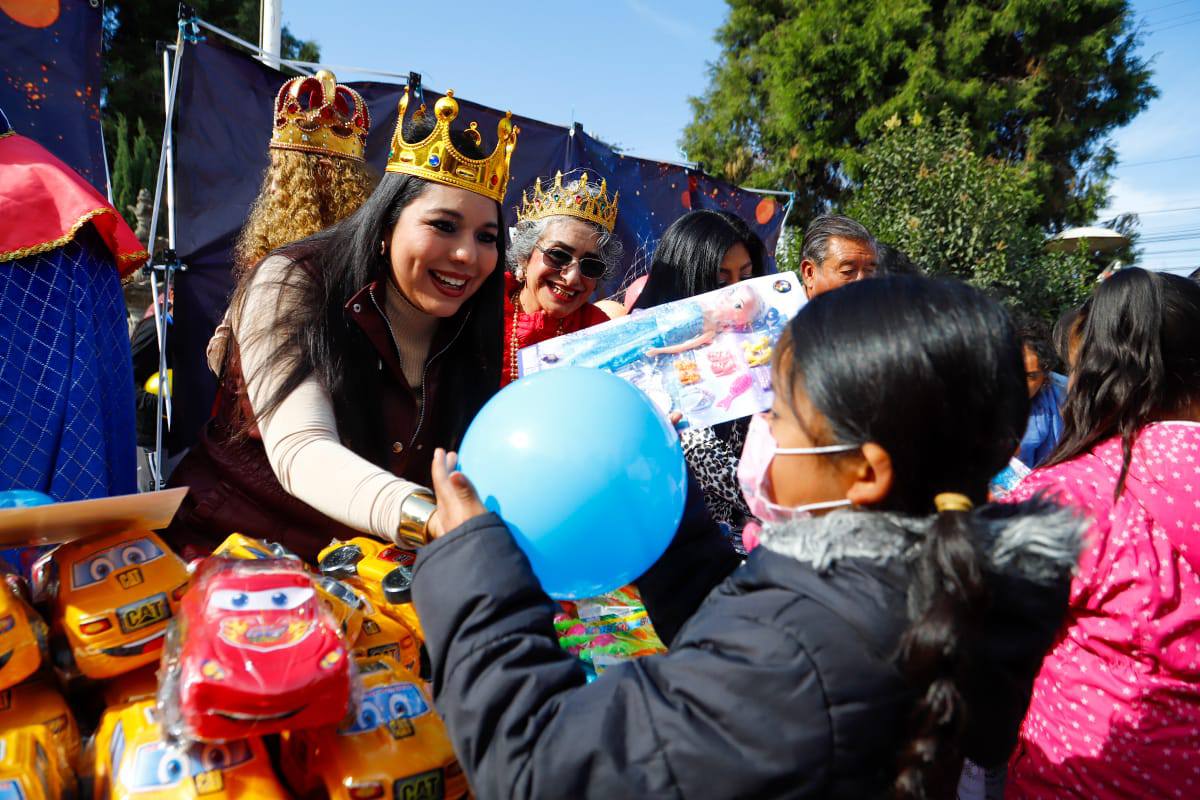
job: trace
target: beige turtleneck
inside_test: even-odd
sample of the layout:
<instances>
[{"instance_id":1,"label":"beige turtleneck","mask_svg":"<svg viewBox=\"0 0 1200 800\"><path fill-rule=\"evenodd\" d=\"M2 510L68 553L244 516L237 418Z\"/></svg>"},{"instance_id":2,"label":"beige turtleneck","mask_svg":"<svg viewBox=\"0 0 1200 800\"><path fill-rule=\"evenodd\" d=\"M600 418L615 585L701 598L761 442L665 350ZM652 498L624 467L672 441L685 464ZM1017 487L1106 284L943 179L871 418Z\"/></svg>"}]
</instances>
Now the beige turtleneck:
<instances>
[{"instance_id":1,"label":"beige turtleneck","mask_svg":"<svg viewBox=\"0 0 1200 800\"><path fill-rule=\"evenodd\" d=\"M340 443L331 396L315 376L310 376L286 397L273 413L256 419L272 470L286 491L326 515L350 527L393 541L400 523L402 502L420 487L372 464ZM238 342L242 369L252 410L262 407L285 376L284 365L270 357L281 342L276 321L288 313L295 300L295 290L285 282L293 266L289 259L275 255L260 264L247 291L240 319L232 320L232 332ZM419 390L426 356L439 320L417 310L390 285L386 289L385 309L401 356L405 378L413 388ZM224 349L215 336L210 348Z\"/></svg>"}]
</instances>

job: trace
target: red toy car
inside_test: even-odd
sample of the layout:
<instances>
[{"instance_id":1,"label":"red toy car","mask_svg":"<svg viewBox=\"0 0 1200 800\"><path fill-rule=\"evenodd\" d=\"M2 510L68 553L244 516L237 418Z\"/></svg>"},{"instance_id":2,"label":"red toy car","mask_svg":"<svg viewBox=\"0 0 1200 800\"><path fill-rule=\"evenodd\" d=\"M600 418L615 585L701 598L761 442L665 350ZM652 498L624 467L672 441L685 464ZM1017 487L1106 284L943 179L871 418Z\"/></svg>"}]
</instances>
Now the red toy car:
<instances>
[{"instance_id":1,"label":"red toy car","mask_svg":"<svg viewBox=\"0 0 1200 800\"><path fill-rule=\"evenodd\" d=\"M211 558L202 562L182 603L178 621L169 637L165 677L159 688L169 734L202 741L226 741L282 731L337 723L346 715L350 699L350 675L347 649L329 612L320 601L310 578L298 561L278 559L250 561Z\"/></svg>"}]
</instances>

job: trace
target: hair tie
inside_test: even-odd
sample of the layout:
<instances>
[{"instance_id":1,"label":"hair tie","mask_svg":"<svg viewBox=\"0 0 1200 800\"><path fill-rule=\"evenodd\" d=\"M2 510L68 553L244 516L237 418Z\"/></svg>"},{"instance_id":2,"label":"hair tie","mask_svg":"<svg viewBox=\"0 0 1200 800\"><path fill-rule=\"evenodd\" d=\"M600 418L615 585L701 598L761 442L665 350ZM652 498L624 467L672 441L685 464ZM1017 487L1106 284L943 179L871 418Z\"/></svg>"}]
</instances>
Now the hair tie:
<instances>
[{"instance_id":1,"label":"hair tie","mask_svg":"<svg viewBox=\"0 0 1200 800\"><path fill-rule=\"evenodd\" d=\"M938 493L934 499L934 504L938 512L951 511L956 511L969 512L973 507L973 502L964 494L952 492Z\"/></svg>"}]
</instances>

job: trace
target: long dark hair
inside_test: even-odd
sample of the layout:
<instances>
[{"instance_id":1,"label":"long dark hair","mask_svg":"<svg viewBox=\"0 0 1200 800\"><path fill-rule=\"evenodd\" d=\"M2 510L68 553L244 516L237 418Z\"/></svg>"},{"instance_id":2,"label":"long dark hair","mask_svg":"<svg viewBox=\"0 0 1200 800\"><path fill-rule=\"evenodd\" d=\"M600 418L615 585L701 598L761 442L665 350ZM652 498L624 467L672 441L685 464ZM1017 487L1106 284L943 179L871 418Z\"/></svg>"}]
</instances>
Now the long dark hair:
<instances>
[{"instance_id":1,"label":"long dark hair","mask_svg":"<svg viewBox=\"0 0 1200 800\"><path fill-rule=\"evenodd\" d=\"M1147 424L1168 415L1179 413L1200 397L1200 286L1180 276L1131 268L1117 272L1101 284L1078 314L1079 346L1063 410L1063 435L1046 466L1072 460L1110 437L1120 435L1124 460L1116 487L1117 497L1123 490L1137 433Z\"/></svg>"},{"instance_id":2,"label":"long dark hair","mask_svg":"<svg viewBox=\"0 0 1200 800\"><path fill-rule=\"evenodd\" d=\"M726 211L696 210L683 215L668 227L656 247L647 282L634 307L648 308L717 289L721 262L730 248L739 243L745 246L751 259L753 277L765 274L765 248L761 240L741 217Z\"/></svg>"},{"instance_id":3,"label":"long dark hair","mask_svg":"<svg viewBox=\"0 0 1200 800\"><path fill-rule=\"evenodd\" d=\"M791 369L790 380L781 379L779 389L786 394L802 389L817 410L828 420L835 442L880 444L891 458L895 482L880 509L923 516L934 512L934 496L945 491L966 494L976 505L986 503L989 479L1002 469L1021 440L1029 409L1021 349L1007 313L995 302L963 283L910 276L895 276L854 283L812 299L793 320L779 347L780 356ZM961 688L965 680L967 643L973 624L985 611L988 599L969 514L961 511L939 511L916 563L909 586L910 606L918 612L900 642L898 661L918 695L898 766L893 793L902 799L951 796L961 768L960 742L968 713Z\"/></svg>"},{"instance_id":4,"label":"long dark hair","mask_svg":"<svg viewBox=\"0 0 1200 800\"><path fill-rule=\"evenodd\" d=\"M344 307L351 297L373 280L385 279L391 267L379 244L388 237L404 209L425 190L430 183L411 175L387 173L358 210L338 224L275 251L297 262L282 281L288 285L287 312L278 314L280 329L270 333L281 340L271 360L287 365L285 377L256 416L268 415L309 376L316 375L333 399L340 437L360 455L383 467L387 458L381 431L381 377L376 354L360 329L345 314ZM453 317L440 323L462 331L439 360L441 366L436 435L447 447L456 447L472 417L498 389L500 380L504 249L503 235L497 241L498 257L495 269ZM456 148L469 157L483 158L488 155L473 141L455 131L451 137ZM231 306L238 315L254 271L249 272L238 285ZM405 131L411 142L427 135L434 125L429 118ZM502 209L496 204L497 221L503 231Z\"/></svg>"}]
</instances>

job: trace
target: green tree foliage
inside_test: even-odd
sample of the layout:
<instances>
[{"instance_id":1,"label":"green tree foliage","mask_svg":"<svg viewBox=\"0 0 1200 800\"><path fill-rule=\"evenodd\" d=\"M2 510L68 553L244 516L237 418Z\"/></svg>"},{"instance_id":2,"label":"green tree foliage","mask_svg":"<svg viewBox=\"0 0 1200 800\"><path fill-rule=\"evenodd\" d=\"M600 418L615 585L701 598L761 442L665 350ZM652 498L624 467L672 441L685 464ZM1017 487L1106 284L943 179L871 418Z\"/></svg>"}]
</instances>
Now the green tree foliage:
<instances>
[{"instance_id":1,"label":"green tree foliage","mask_svg":"<svg viewBox=\"0 0 1200 800\"><path fill-rule=\"evenodd\" d=\"M143 120L144 130L151 146L155 175L164 114L162 56L156 46L157 42L174 43L176 39L178 3L163 0L106 0L104 18L104 113L102 122L110 154L122 145L116 130L118 116ZM251 42L258 41L260 0L192 0L191 4L200 18ZM299 40L284 26L281 39L281 51L284 58L318 61L321 55L316 42ZM133 180L142 180L140 174L134 174Z\"/></svg>"},{"instance_id":2,"label":"green tree foliage","mask_svg":"<svg viewBox=\"0 0 1200 800\"><path fill-rule=\"evenodd\" d=\"M153 193L156 185L158 162L158 147L150 138L144 119L139 117L137 123L137 134L133 143L133 153L134 175L136 179L135 200L138 190L144 188Z\"/></svg>"},{"instance_id":3,"label":"green tree foliage","mask_svg":"<svg viewBox=\"0 0 1200 800\"><path fill-rule=\"evenodd\" d=\"M692 99L695 116L681 140L688 157L733 181L795 189L800 217L824 210L844 197L860 171L862 150L888 119L947 108L966 117L975 148L1004 162L1024 164L1038 194L1037 219L1052 227L1089 222L1104 202L1109 171L1115 160L1107 135L1133 118L1155 95L1148 64L1138 56L1134 14L1125 0L730 0L730 14L716 37L724 52L710 68L710 86L702 97Z\"/></svg>"},{"instance_id":4,"label":"green tree foliage","mask_svg":"<svg viewBox=\"0 0 1200 800\"><path fill-rule=\"evenodd\" d=\"M130 145L127 120L124 114L117 113L114 130L115 138L115 148L111 176L114 206L129 221L127 206L131 205L136 197L136 192L133 162Z\"/></svg>"},{"instance_id":5,"label":"green tree foliage","mask_svg":"<svg viewBox=\"0 0 1200 800\"><path fill-rule=\"evenodd\" d=\"M902 250L927 274L957 276L1033 314L1052 320L1063 310L1082 301L1090 290L1100 269L1081 254L1048 254L1043 250L1044 233L1037 220L1040 200L1036 172L1027 165L1015 165L977 153L968 120L944 110L934 122L916 115L905 125L897 115L879 127L881 132L862 152L861 181L844 211L866 225L877 238Z\"/></svg>"}]
</instances>

